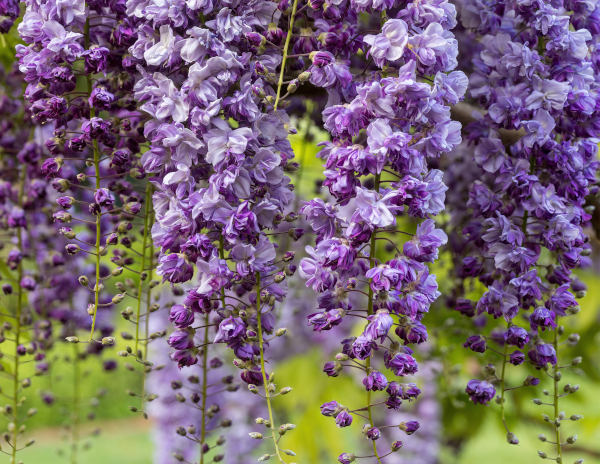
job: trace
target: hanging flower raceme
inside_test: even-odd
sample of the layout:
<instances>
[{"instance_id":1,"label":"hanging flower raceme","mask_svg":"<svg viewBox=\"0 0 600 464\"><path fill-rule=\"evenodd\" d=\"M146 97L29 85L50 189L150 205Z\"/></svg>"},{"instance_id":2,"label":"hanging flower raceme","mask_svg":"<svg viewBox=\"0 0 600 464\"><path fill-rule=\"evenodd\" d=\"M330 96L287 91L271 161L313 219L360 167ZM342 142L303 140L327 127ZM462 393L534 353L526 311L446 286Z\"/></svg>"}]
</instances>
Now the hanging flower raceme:
<instances>
[{"instance_id":1,"label":"hanging flower raceme","mask_svg":"<svg viewBox=\"0 0 600 464\"><path fill-rule=\"evenodd\" d=\"M287 49L280 39L266 40L269 33L288 20L273 2L258 1L226 3L180 2L158 6L150 1L129 0L127 4L128 15L135 20L138 37L130 50L142 75L135 87L135 97L151 119L143 129L151 145L142 158L144 171L154 173L155 192L153 198L156 216L151 235L160 252L157 270L166 282L183 285L187 292L184 302L171 308L170 319L176 330L168 337L174 360L182 367L199 363L203 374L201 391L200 446L209 451L206 408L210 344L225 343L233 352L242 378L253 392L263 389L269 408L269 419L263 419L278 457L282 461L270 404L274 392L273 375L264 368L268 334L284 334L275 328L274 308L286 295L283 269L292 256L279 256L270 234L282 221L293 220L296 216L285 216L293 195L284 168L293 155L287 136L290 129L286 114L277 108L281 84L275 85L277 73L286 67L282 59ZM201 462L205 462L207 452L202 451Z\"/></svg>"},{"instance_id":2,"label":"hanging flower raceme","mask_svg":"<svg viewBox=\"0 0 600 464\"><path fill-rule=\"evenodd\" d=\"M223 459L223 451L221 447L225 442L224 436L220 436L211 444L207 444L206 435L218 432L225 433L229 436L231 428L249 427L240 420L233 422L230 417L230 411L226 409L225 403L233 393L239 390L239 382L235 382L232 372L235 368L226 365L220 357L215 356L210 359L205 372L198 363L180 368L170 358L170 349L164 339L151 347L150 359L152 363L161 367L148 376L149 389L158 397L149 406L149 413L155 423L155 433L158 437L154 460L159 463L175 462L193 462L198 453L207 454L212 448L217 450L212 458L215 463ZM173 298L168 288L162 288L159 305L161 309L151 320L150 331L159 331L164 329L172 315L180 313L182 296ZM257 443L248 436L248 429L242 438L250 445L249 452ZM203 391L203 377L208 377L207 390ZM236 445L242 453L246 447L237 440ZM200 344L202 331L198 331L196 336ZM237 404L236 408L248 413L250 412ZM204 427L200 422L204 416L206 423ZM203 404L204 395L209 401ZM202 414L202 409L206 409L206 415ZM247 393L239 391L236 395Z\"/></svg>"},{"instance_id":3,"label":"hanging flower raceme","mask_svg":"<svg viewBox=\"0 0 600 464\"><path fill-rule=\"evenodd\" d=\"M460 143L460 124L451 120L449 105L457 104L466 90L467 80L463 73L452 71L456 67L457 44L450 30L456 23L454 7L446 2L437 2L435 9L423 2L410 2L402 8L388 3L343 3L334 6L309 3L304 26L314 28L320 40L306 46L313 51L297 57L297 66L304 66L309 74L307 86L327 89L328 101L323 111L323 123L333 139L323 143L320 155L325 161L324 182L332 198L327 201L317 197L301 208L316 235L316 246L307 248L308 255L298 266L309 287L319 294L319 311L308 317L315 331L327 331L348 319L364 321L361 335L341 340L342 348L335 361L326 363L323 371L330 376L338 376L347 367L358 368L362 373L362 383L366 393L366 405L354 407L333 401L322 406L322 414L334 417L339 428L349 426L356 420L365 421L364 434L372 443L372 456L379 462L402 446L396 438L384 453L378 447L378 440L383 432L378 426L379 409L400 410L403 402L414 400L420 392L416 385L403 380L417 372L419 366L409 345L421 343L427 339L427 331L422 321L432 302L439 296L435 276L429 272L428 264L437 260L439 246L446 244L446 235L436 227L432 218L443 210L446 187L442 181L442 171L428 167L434 160ZM412 421L399 425L408 436L418 430L419 423ZM350 452L339 456L341 464L361 458ZM416 232L410 234L408 217L417 220ZM363 295L361 302L349 298L354 294ZM393 258L378 259L385 255L383 245ZM376 401L372 398L382 395L385 401ZM402 246L396 237L407 239Z\"/></svg>"},{"instance_id":4,"label":"hanging flower raceme","mask_svg":"<svg viewBox=\"0 0 600 464\"><path fill-rule=\"evenodd\" d=\"M53 190L45 179L41 169L45 153L42 141L49 135L45 128L35 127L24 111L21 96L22 76L16 72L1 76L3 84L0 107L2 129L0 161L0 228L3 264L0 274L2 282L2 329L1 342L5 345L12 344L14 348L5 347L4 356L11 365L10 372L5 373L13 379L11 395L5 394L13 400L4 412L9 424L6 435L9 448L5 453L10 456L11 462L16 464L18 451L34 442L24 440L27 419L36 413L26 398L26 392L32 384L31 376L47 375L52 368L50 352L57 340L55 332L63 337L75 334L71 329L75 313L72 309L73 302L81 298L81 288L72 274L73 270L86 264L80 259L74 260L70 267L65 266L67 256L64 238L58 234L50 211L54 203ZM48 404L53 403L53 392L43 392ZM33 370L26 365L34 362Z\"/></svg>"},{"instance_id":5,"label":"hanging flower raceme","mask_svg":"<svg viewBox=\"0 0 600 464\"><path fill-rule=\"evenodd\" d=\"M565 438L561 424L565 419L559 411L559 398L576 390L569 385L560 390L561 366L580 363L580 357L569 362L561 361L559 349L563 341L573 344L579 340L577 334L567 335L560 320L579 311L576 297L584 294L585 287L573 274L573 270L589 263L590 244L584 229L592 217L585 208L586 196L596 192L598 114L595 110L598 95L597 26L598 8L590 2L558 2L551 6L545 2L505 2L503 8L483 17L477 13L480 1L459 1L461 21L466 30L460 40L465 46L466 65L472 68L470 95L473 106L457 108L465 122L472 121L465 130L469 143L464 145L450 158L447 182L456 187L448 200L451 217L451 243L459 285L450 299L452 307L469 317L487 315L484 334L469 337L464 346L480 354L490 347L503 354L499 368L487 368L488 378L469 381L466 391L474 402L485 404L495 397L500 405L509 443L518 443L504 416L507 392L520 386L507 384L506 373L510 366L527 362L548 373L553 385L548 393L553 410L548 422L553 425L555 453L552 459L562 463L564 446L575 441L572 437ZM465 291L474 278L487 288L477 302ZM539 380L526 377L522 386L537 384ZM477 120L472 119L477 106L480 110ZM541 458L549 457L545 451L539 451Z\"/></svg>"},{"instance_id":6,"label":"hanging flower raceme","mask_svg":"<svg viewBox=\"0 0 600 464\"><path fill-rule=\"evenodd\" d=\"M98 341L94 337L99 310L108 308L124 299L124 293L109 298L103 291L106 280L120 270L110 271L102 259L108 252L108 248L120 242L127 246L131 240L127 235L132 227L132 218L139 210L135 205L144 199L125 178L129 173L135 178L143 177L135 159L142 139L137 130L139 118L131 97L134 75L125 52L132 39L123 4L118 1L89 3L78 1L69 3L28 1L19 30L20 35L27 45L17 47L20 69L27 83L25 94L29 113L37 124L54 126L54 134L46 140L46 146L51 154L43 162L42 171L61 195L56 200L59 209L54 216L57 222L64 224L61 233L71 241L66 248L69 254L83 253L92 257L95 266L90 275L82 275L78 281L94 295L87 310L91 318L90 341ZM120 266L127 265L128 260L118 251L111 260Z\"/></svg>"}]
</instances>

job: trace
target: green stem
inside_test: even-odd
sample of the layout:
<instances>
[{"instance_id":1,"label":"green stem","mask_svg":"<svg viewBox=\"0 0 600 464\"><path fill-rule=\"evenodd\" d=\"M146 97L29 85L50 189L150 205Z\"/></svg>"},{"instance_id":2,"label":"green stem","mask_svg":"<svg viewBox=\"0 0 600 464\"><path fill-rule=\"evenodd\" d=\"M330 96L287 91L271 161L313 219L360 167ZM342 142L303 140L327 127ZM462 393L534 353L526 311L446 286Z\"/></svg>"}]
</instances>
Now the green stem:
<instances>
[{"instance_id":1,"label":"green stem","mask_svg":"<svg viewBox=\"0 0 600 464\"><path fill-rule=\"evenodd\" d=\"M152 287L149 283L146 290L146 309L145 316L144 337L145 339L143 355L145 360L149 359L148 358L148 338L150 333L149 324L152 302L151 304L152 292ZM149 247L150 255L150 268L148 272L148 282L151 283L153 279L154 254L155 252L153 242ZM153 222L153 216L152 214L151 223Z\"/></svg>"},{"instance_id":2,"label":"green stem","mask_svg":"<svg viewBox=\"0 0 600 464\"><path fill-rule=\"evenodd\" d=\"M209 313L206 313L204 323L203 345L202 366L203 377L202 384L202 404L201 408L202 412L201 424L200 449L200 464L204 464L204 454L201 447L205 444L207 430L206 429L206 404L208 381L207 375L208 367L208 351L209 329L210 322ZM224 242L223 235L219 234L219 256L221 260L225 258ZM225 289L221 288L221 295L220 297L223 310L225 307Z\"/></svg>"},{"instance_id":3,"label":"green stem","mask_svg":"<svg viewBox=\"0 0 600 464\"><path fill-rule=\"evenodd\" d=\"M294 0L293 2L291 15L290 16L288 32L286 38L284 45L280 74L277 86L276 98L274 104L274 109L276 112L280 100L281 90L283 84L286 64L290 42L293 31L293 27L298 4L298 0Z\"/></svg>"},{"instance_id":4,"label":"green stem","mask_svg":"<svg viewBox=\"0 0 600 464\"><path fill-rule=\"evenodd\" d=\"M376 253L376 233L377 229L375 229L372 234L370 242L369 259L369 263L370 267L373 267L375 263ZM374 307L374 293L369 281L368 296L368 304L367 311L368 315L372 315ZM367 389L367 410L370 427L374 427L371 403L371 391ZM381 459L378 453L376 442L375 440L371 440L373 448L373 451L378 463L381 464ZM375 175L375 190L379 193L380 179L380 174ZM371 365L371 355L366 360L366 372L369 373Z\"/></svg>"},{"instance_id":5,"label":"green stem","mask_svg":"<svg viewBox=\"0 0 600 464\"><path fill-rule=\"evenodd\" d=\"M208 350L209 324L210 322L208 310L205 315L204 324L205 325L203 337L202 369L202 389L201 412L201 425L200 448L200 463L204 464L204 456L203 447L205 443L207 430L206 417L207 390L208 384L208 380L207 376L208 372Z\"/></svg>"},{"instance_id":6,"label":"green stem","mask_svg":"<svg viewBox=\"0 0 600 464\"><path fill-rule=\"evenodd\" d=\"M145 199L144 228L143 232L142 245L141 259L140 276L138 286L137 300L136 323L135 346L135 351L137 357L140 341L140 324L144 279L142 277L146 271L146 258L149 234L149 223L151 211L151 185L149 181L146 186ZM146 319L148 319L148 314L146 314Z\"/></svg>"},{"instance_id":7,"label":"green stem","mask_svg":"<svg viewBox=\"0 0 600 464\"><path fill-rule=\"evenodd\" d=\"M18 349L20 342L22 323L23 299L24 292L20 283L23 277L23 268L22 261L19 261L17 268L18 275L17 298L17 305L15 317L15 341L14 362L13 385L12 407L13 409L13 425L11 459L11 464L17 464L16 457L18 447L18 436L20 427L18 414L19 406L19 396L20 356ZM26 165L23 165L20 178L18 204L22 206L25 185L26 173ZM23 246L22 229L18 226L17 231L18 249L22 254Z\"/></svg>"},{"instance_id":8,"label":"green stem","mask_svg":"<svg viewBox=\"0 0 600 464\"><path fill-rule=\"evenodd\" d=\"M95 274L94 297L94 304L90 334L89 338L90 342L93 340L95 329L97 313L99 305L99 298L101 283L100 267L101 241L101 215L97 213L95 223L96 232L95 245ZM95 186L96 190L101 189L100 164L100 152L98 142L95 138L92 143L93 151L93 161L95 176ZM85 47L89 49L90 41L90 27L89 18L86 20L84 33ZM90 74L86 74L87 93L91 96L92 88L92 82ZM90 107L89 118L95 117L95 112L94 108Z\"/></svg>"},{"instance_id":9,"label":"green stem","mask_svg":"<svg viewBox=\"0 0 600 464\"><path fill-rule=\"evenodd\" d=\"M257 326L259 346L260 360L261 370L263 381L265 396L269 417L269 425L276 455L280 463L285 463L279 448L278 439L276 435L274 418L269 387L269 381L265 367L264 346L261 318L261 294L260 296L261 278L260 273L256 271L256 296L257 300L256 304L257 316Z\"/></svg>"},{"instance_id":10,"label":"green stem","mask_svg":"<svg viewBox=\"0 0 600 464\"><path fill-rule=\"evenodd\" d=\"M505 376L507 363L508 349L508 343L505 342L504 345L502 362L500 382L501 395L500 399L501 417L502 422L505 429L508 434L509 431L505 417L505 395L506 391L505 384Z\"/></svg>"},{"instance_id":11,"label":"green stem","mask_svg":"<svg viewBox=\"0 0 600 464\"><path fill-rule=\"evenodd\" d=\"M152 194L153 189L151 183L147 181L145 194L144 225L141 256L140 275L138 286L137 301L136 326L135 343L135 352L137 358L141 356L144 363L147 361L148 349L149 323L151 303L151 293L152 289L151 284L153 268L153 260L154 250L153 246L148 244L150 240L150 233L153 221ZM140 322L144 281L147 281L146 290L146 310L144 315L145 319L144 324L143 342L140 341ZM142 372L141 410L145 418L144 406L146 397L145 391L147 372L148 367L144 364ZM146 259L148 251L150 263L149 271L146 271ZM140 343L144 346L143 353L139 348ZM146 279L141 279L144 274Z\"/></svg>"},{"instance_id":12,"label":"green stem","mask_svg":"<svg viewBox=\"0 0 600 464\"><path fill-rule=\"evenodd\" d=\"M553 382L554 386L553 393L554 419L555 437L557 456L556 460L558 464L562 463L562 451L559 416L559 401L560 397L559 386L559 380L557 376L559 371L558 352L559 347L558 338L558 317L556 317L557 326L554 331L553 344L556 354L556 363L553 370Z\"/></svg>"}]
</instances>

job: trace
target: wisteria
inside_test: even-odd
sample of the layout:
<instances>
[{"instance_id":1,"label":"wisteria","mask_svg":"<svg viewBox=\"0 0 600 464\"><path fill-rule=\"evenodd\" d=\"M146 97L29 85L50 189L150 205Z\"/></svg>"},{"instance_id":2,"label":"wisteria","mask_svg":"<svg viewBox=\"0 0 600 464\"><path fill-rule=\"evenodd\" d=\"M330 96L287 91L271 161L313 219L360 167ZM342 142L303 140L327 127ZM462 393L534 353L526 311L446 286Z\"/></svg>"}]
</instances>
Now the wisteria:
<instances>
[{"instance_id":1,"label":"wisteria","mask_svg":"<svg viewBox=\"0 0 600 464\"><path fill-rule=\"evenodd\" d=\"M539 450L539 455L563 462L563 446L575 443L575 438L565 436L560 424L566 419L559 406L560 398L576 391L576 387L568 384L561 390L562 367L580 363L580 358L564 361L560 356L561 342L576 343L579 335L567 333L562 319L579 312L577 297L585 293L585 285L573 275L573 269L589 265L590 243L584 229L592 217L586 207L586 196L596 193L598 118L595 112L598 93L598 64L595 58L597 40L591 35L597 31L597 8L590 2L555 2L551 5L540 2L503 2L502 8L485 17L477 11L481 6L480 2L460 1L459 8L470 75L469 97L477 107L462 108L463 116L473 119L465 128L467 142L452 157L447 181L461 187L448 200L452 229L451 248L455 255L457 276L462 280L451 299L453 308L470 317L486 314L496 321L486 323L485 334L469 336L464 346L481 354L491 345L499 346L502 358L498 369L490 372L489 379L469 381L465 390L474 402L484 404L496 397L501 409L508 442L517 444L518 440L505 419L504 410L507 393L516 387L508 385L506 379L509 366L529 362L549 375L552 386L546 401L536 400L536 404L550 404L551 410L547 420L553 427L554 454ZM463 280L478 279L487 289L477 302L470 298ZM536 384L538 379L525 378L522 385Z\"/></svg>"},{"instance_id":2,"label":"wisteria","mask_svg":"<svg viewBox=\"0 0 600 464\"><path fill-rule=\"evenodd\" d=\"M315 199L301 207L316 236L316 246L307 248L308 256L300 262L300 272L312 289L319 293L319 311L309 316L309 322L316 331L328 330L352 317L365 319L360 336L340 340L342 348L335 361L325 364L324 371L330 376L336 376L348 366L364 371L363 385L366 392L366 404L354 409L334 401L321 405L322 414L334 417L338 427L350 426L355 418L367 421L363 433L372 441L373 455L378 462L402 446L402 441L395 441L389 450L379 451L377 444L381 434L374 413L376 392L386 395L385 408L399 410L403 402L415 399L420 392L416 385L388 379L382 371L387 369L400 380L417 372L418 366L409 344L419 344L427 340L427 331L422 319L439 295L435 276L428 271L427 263L437 259L439 247L446 243L446 237L431 218L443 211L446 187L442 181L442 172L428 164L461 143L460 124L451 120L449 105L457 103L466 90L467 78L461 71L453 71L457 64L457 43L450 30L456 23L454 6L443 1L435 10L423 10L415 3L402 9L382 4L378 6L351 3L338 13L349 20L344 33L352 41L332 41L311 55L310 84L327 89L329 99L323 113L324 125L333 139L323 144L319 156L325 160L324 186L328 188L331 200ZM360 24L361 11L375 12L382 20ZM398 426L409 436L418 429L419 423L409 421ZM329 22L314 11L324 30L336 30L336 21ZM346 451L338 457L341 463L351 462L360 457ZM391 257L377 251L377 244L392 244ZM363 293L362 301L352 303L347 296L355 292ZM409 232L409 218L417 219L418 224L414 233ZM378 25L381 29L380 34L368 34L368 27ZM363 60L352 59L354 55L362 56ZM393 328L397 339L389 335Z\"/></svg>"},{"instance_id":3,"label":"wisteria","mask_svg":"<svg viewBox=\"0 0 600 464\"><path fill-rule=\"evenodd\" d=\"M541 441L540 459L581 464L583 455L598 456L589 434L569 397L597 374L585 361L585 345L598 342L588 302L598 227L600 115L600 5L591 0L170 0L12 0L0 2L0 424L0 451L13 464L35 462L36 428L59 423L67 431L58 460L78 464L111 447L88 450L89 419L120 419L131 432L153 430L154 451L132 444L139 456L122 454L121 462L187 463L326 462L380 464L465 461L465 443L484 431L488 420L503 427L508 445Z\"/></svg>"}]
</instances>

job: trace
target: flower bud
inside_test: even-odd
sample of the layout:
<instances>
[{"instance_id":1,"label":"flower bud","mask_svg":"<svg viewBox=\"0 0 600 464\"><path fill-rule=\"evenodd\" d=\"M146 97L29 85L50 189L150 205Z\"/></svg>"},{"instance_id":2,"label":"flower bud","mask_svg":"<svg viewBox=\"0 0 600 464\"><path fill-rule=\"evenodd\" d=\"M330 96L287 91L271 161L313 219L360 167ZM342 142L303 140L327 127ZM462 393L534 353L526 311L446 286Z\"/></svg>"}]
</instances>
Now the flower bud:
<instances>
[{"instance_id":1,"label":"flower bud","mask_svg":"<svg viewBox=\"0 0 600 464\"><path fill-rule=\"evenodd\" d=\"M305 72L300 73L297 78L299 82L305 82L309 80L311 76L311 72L307 71L303 71Z\"/></svg>"},{"instance_id":2,"label":"flower bud","mask_svg":"<svg viewBox=\"0 0 600 464\"><path fill-rule=\"evenodd\" d=\"M125 297L125 294L121 293L114 296L111 301L112 301L112 304L117 304L123 301Z\"/></svg>"}]
</instances>

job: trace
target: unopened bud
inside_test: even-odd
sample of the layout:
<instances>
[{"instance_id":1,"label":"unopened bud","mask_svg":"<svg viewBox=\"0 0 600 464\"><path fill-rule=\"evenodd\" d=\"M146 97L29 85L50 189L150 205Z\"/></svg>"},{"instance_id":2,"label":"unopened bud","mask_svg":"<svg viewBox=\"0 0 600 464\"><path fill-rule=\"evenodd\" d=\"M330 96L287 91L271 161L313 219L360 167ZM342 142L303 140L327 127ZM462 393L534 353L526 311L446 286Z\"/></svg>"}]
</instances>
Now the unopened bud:
<instances>
[{"instance_id":1,"label":"unopened bud","mask_svg":"<svg viewBox=\"0 0 600 464\"><path fill-rule=\"evenodd\" d=\"M279 337L285 335L287 332L287 328L280 328L276 330L275 334Z\"/></svg>"},{"instance_id":2,"label":"unopened bud","mask_svg":"<svg viewBox=\"0 0 600 464\"><path fill-rule=\"evenodd\" d=\"M125 297L125 294L118 294L114 296L111 301L112 301L113 304L117 304L123 301Z\"/></svg>"},{"instance_id":3,"label":"unopened bud","mask_svg":"<svg viewBox=\"0 0 600 464\"><path fill-rule=\"evenodd\" d=\"M299 82L304 82L308 80L310 78L311 74L309 71L305 71L299 74L297 78Z\"/></svg>"}]
</instances>

